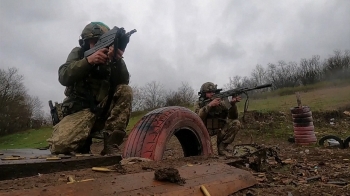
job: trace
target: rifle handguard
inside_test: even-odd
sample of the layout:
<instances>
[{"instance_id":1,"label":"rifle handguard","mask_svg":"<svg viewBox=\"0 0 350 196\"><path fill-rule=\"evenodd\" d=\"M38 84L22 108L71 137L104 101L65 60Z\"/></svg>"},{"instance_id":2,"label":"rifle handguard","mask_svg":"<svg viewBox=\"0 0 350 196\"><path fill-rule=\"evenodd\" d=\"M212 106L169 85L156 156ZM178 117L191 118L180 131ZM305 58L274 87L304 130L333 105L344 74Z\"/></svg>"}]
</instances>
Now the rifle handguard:
<instances>
[{"instance_id":1,"label":"rifle handguard","mask_svg":"<svg viewBox=\"0 0 350 196\"><path fill-rule=\"evenodd\" d=\"M136 29L133 30L127 33L126 34L124 28L119 28L115 26L114 28L105 33L99 38L94 47L84 52L84 57L87 57L91 55L97 51L103 48L106 48L110 46L114 43L117 38L118 40L118 48L124 51L128 43L130 38L129 38L133 33L137 32Z\"/></svg>"}]
</instances>

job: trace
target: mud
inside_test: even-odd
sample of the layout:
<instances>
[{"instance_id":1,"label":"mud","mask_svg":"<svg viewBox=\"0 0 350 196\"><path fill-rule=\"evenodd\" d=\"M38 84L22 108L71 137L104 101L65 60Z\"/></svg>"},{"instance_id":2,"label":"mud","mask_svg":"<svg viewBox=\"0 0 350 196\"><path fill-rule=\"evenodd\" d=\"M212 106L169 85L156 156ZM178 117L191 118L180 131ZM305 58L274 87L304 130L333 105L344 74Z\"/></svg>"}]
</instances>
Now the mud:
<instances>
[{"instance_id":1,"label":"mud","mask_svg":"<svg viewBox=\"0 0 350 196\"><path fill-rule=\"evenodd\" d=\"M184 178L181 178L181 177L178 170L174 168L163 168L155 171L154 174L155 175L154 179L160 181L166 181L174 183L181 185L185 184L186 182Z\"/></svg>"}]
</instances>

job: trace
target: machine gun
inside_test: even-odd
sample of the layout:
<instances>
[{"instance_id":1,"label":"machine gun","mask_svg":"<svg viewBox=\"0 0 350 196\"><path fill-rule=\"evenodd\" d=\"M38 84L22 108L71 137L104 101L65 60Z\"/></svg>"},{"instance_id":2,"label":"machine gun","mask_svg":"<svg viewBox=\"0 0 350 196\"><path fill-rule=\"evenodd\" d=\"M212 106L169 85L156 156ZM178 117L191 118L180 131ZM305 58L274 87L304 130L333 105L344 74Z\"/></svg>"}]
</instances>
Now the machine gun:
<instances>
[{"instance_id":1,"label":"machine gun","mask_svg":"<svg viewBox=\"0 0 350 196\"><path fill-rule=\"evenodd\" d=\"M94 47L84 52L84 57L90 56L90 55L103 48L106 48L114 44L115 51L114 49L115 55L114 53L115 57L118 49L122 50L124 52L127 45L129 41L130 37L133 33L137 32L136 29L133 30L127 33L125 33L125 31L123 27L119 28L115 26L115 27L107 32L100 36Z\"/></svg>"},{"instance_id":2,"label":"machine gun","mask_svg":"<svg viewBox=\"0 0 350 196\"><path fill-rule=\"evenodd\" d=\"M265 84L257 86L250 88L246 87L233 89L227 91L221 92L219 92L223 89L219 89L215 90L214 94L211 99L205 99L205 95L204 97L201 91L197 94L201 96L199 100L200 106L201 107L202 107L212 101L213 99L218 98L222 99L227 97L231 96L235 97L241 94L245 94L246 95L246 99L244 107L244 113L242 118L244 122L244 115L248 108L249 98L248 93L249 91L261 89L270 87L273 85L271 84Z\"/></svg>"}]
</instances>

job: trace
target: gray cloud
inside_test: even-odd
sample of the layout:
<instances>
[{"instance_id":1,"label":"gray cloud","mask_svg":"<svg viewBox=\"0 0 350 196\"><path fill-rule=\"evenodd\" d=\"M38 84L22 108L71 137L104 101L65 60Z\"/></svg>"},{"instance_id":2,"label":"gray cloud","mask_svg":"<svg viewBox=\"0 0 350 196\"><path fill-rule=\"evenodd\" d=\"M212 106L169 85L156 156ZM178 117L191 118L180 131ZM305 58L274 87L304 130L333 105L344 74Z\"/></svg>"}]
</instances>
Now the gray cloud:
<instances>
[{"instance_id":1,"label":"gray cloud","mask_svg":"<svg viewBox=\"0 0 350 196\"><path fill-rule=\"evenodd\" d=\"M64 63L71 49L78 45L79 35L86 24L92 21L101 21L111 27L116 26L130 30L135 28L139 31L133 35L124 56L132 77L131 83L140 86L154 80L163 84L166 88L175 89L180 86L182 81L187 81L196 91L203 82L212 81L222 86L228 82L230 77L235 75L248 76L258 63L265 67L269 63L273 63L281 60L298 62L302 58L309 58L313 55L319 55L325 59L337 49L343 50L350 49L349 37L350 33L350 1L342 0L329 1L325 0L286 1L246 1L240 0L208 1L198 0L192 1L180 0L176 1L164 0L142 1L130 0L125 2L121 1L68 1L39 0L33 1L3 0L0 7L1 27L0 32L2 36L0 56L1 60L0 68L17 67L24 76L26 85L31 95L39 96L40 100L46 105L48 100L62 101L64 88L58 81L58 67Z\"/></svg>"}]
</instances>

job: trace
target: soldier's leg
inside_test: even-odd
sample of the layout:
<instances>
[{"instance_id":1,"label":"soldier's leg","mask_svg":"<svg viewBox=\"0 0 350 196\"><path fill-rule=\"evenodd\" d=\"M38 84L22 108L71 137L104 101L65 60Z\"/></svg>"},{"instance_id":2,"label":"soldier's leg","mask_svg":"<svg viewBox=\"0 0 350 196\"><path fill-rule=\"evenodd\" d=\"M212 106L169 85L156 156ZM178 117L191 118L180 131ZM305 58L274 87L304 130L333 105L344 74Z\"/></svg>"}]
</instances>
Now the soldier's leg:
<instances>
[{"instance_id":1,"label":"soldier's leg","mask_svg":"<svg viewBox=\"0 0 350 196\"><path fill-rule=\"evenodd\" d=\"M84 143L80 146L79 147L76 151L76 153L87 154L91 153L91 151L92 137L90 136L88 136Z\"/></svg>"},{"instance_id":2,"label":"soldier's leg","mask_svg":"<svg viewBox=\"0 0 350 196\"><path fill-rule=\"evenodd\" d=\"M132 102L133 96L131 87L127 85L118 85L111 104L110 111L109 115L105 123L104 130L108 133L108 137L104 139L106 144L101 153L102 155L107 154L112 154L118 150L118 146L121 145L126 134L126 128L128 124L132 108Z\"/></svg>"},{"instance_id":3,"label":"soldier's leg","mask_svg":"<svg viewBox=\"0 0 350 196\"><path fill-rule=\"evenodd\" d=\"M76 153L80 153L85 152L88 150L86 147L88 137L90 133L92 127L95 121L95 115L88 110L90 109L86 109L64 117L59 123L55 125L53 130L52 137L47 140L50 146L50 150L52 154L67 154L72 152Z\"/></svg>"},{"instance_id":4,"label":"soldier's leg","mask_svg":"<svg viewBox=\"0 0 350 196\"><path fill-rule=\"evenodd\" d=\"M217 136L218 136L217 142L218 148L218 154L220 155L231 156L233 155L226 150L227 146L233 142L241 126L239 120L229 120L225 126L220 131Z\"/></svg>"}]
</instances>

